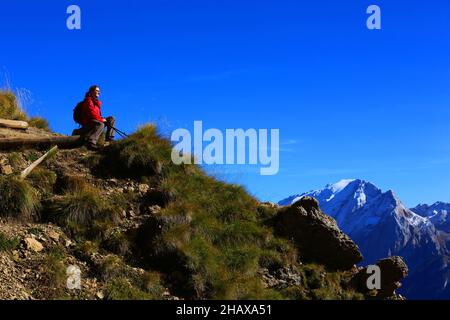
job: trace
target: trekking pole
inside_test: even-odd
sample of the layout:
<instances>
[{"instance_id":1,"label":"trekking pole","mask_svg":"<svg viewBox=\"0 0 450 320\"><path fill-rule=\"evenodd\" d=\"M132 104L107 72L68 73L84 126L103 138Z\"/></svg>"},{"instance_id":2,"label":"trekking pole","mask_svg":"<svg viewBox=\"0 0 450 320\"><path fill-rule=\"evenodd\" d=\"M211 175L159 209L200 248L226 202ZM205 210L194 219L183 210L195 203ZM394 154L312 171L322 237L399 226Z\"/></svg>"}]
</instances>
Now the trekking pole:
<instances>
[{"instance_id":1,"label":"trekking pole","mask_svg":"<svg viewBox=\"0 0 450 320\"><path fill-rule=\"evenodd\" d=\"M128 135L122 131L112 126L107 124L107 126L111 129L112 129L117 132L117 133L123 137L129 137L129 135Z\"/></svg>"},{"instance_id":2,"label":"trekking pole","mask_svg":"<svg viewBox=\"0 0 450 320\"><path fill-rule=\"evenodd\" d=\"M123 136L128 138L130 136L128 135L122 131L117 129L113 127L112 129L114 130Z\"/></svg>"},{"instance_id":3,"label":"trekking pole","mask_svg":"<svg viewBox=\"0 0 450 320\"><path fill-rule=\"evenodd\" d=\"M125 136L118 132L115 132L122 138L127 138Z\"/></svg>"}]
</instances>

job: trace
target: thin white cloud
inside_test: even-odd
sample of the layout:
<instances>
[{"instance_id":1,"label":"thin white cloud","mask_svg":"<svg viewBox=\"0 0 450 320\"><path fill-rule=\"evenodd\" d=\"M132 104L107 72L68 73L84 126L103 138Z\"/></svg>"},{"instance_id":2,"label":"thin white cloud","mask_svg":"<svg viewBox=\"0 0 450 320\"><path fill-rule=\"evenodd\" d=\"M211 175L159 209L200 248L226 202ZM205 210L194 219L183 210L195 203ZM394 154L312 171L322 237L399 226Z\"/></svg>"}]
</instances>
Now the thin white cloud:
<instances>
[{"instance_id":1,"label":"thin white cloud","mask_svg":"<svg viewBox=\"0 0 450 320\"><path fill-rule=\"evenodd\" d=\"M299 141L294 139L288 139L290 140L282 141L280 144L285 146L290 145L294 145L299 143Z\"/></svg>"}]
</instances>

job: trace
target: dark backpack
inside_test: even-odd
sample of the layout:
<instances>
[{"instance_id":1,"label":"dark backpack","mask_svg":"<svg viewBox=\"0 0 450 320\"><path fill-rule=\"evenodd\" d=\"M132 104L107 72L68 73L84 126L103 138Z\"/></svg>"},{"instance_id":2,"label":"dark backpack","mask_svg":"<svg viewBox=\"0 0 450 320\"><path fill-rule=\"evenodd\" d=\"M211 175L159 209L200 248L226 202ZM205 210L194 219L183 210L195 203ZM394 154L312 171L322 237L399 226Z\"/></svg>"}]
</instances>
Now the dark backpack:
<instances>
[{"instance_id":1,"label":"dark backpack","mask_svg":"<svg viewBox=\"0 0 450 320\"><path fill-rule=\"evenodd\" d=\"M73 111L73 118L75 122L81 125L83 110L83 108L84 100L78 103Z\"/></svg>"}]
</instances>

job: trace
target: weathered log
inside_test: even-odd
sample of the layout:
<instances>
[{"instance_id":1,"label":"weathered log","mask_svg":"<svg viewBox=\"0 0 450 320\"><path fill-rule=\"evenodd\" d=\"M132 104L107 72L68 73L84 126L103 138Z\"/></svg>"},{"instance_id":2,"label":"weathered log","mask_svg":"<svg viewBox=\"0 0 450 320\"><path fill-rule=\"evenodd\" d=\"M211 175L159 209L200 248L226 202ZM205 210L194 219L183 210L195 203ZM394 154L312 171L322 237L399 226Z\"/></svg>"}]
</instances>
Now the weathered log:
<instances>
[{"instance_id":1,"label":"weathered log","mask_svg":"<svg viewBox=\"0 0 450 320\"><path fill-rule=\"evenodd\" d=\"M20 179L23 180L40 164L47 159L55 155L58 150L58 146L55 146L51 149L41 157L32 163L31 165L21 172Z\"/></svg>"},{"instance_id":2,"label":"weathered log","mask_svg":"<svg viewBox=\"0 0 450 320\"><path fill-rule=\"evenodd\" d=\"M82 140L80 136L52 136L50 137L26 138L17 137L13 138L0 138L0 150L23 149L38 149L47 148L53 146L57 146L63 149L67 149L80 147L82 144Z\"/></svg>"},{"instance_id":3,"label":"weathered log","mask_svg":"<svg viewBox=\"0 0 450 320\"><path fill-rule=\"evenodd\" d=\"M15 129L19 129L26 130L29 126L29 124L28 123L24 121L10 120L4 119L0 119L0 127L3 127Z\"/></svg>"}]
</instances>

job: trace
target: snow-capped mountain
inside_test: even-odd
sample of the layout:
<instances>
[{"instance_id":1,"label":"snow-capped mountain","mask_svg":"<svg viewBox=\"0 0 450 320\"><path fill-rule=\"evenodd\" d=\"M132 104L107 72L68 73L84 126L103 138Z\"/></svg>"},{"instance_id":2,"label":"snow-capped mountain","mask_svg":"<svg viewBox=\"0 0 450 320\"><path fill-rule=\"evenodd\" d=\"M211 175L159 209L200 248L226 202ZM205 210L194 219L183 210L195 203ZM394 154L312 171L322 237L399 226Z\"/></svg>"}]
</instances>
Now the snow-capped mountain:
<instances>
[{"instance_id":1,"label":"snow-capped mountain","mask_svg":"<svg viewBox=\"0 0 450 320\"><path fill-rule=\"evenodd\" d=\"M327 185L324 189L305 193L280 201L279 205L286 205L294 203L304 196L311 196L315 198L319 201L322 210L335 219L340 227L349 234L359 233L361 231L367 232L367 230L380 224L381 220L391 216L395 216L404 233L408 233L409 226L418 226L424 228L431 226L429 220L416 214L404 206L396 195L390 190L384 193L374 185L368 182L359 179L353 180L342 180L334 184Z\"/></svg>"},{"instance_id":2,"label":"snow-capped mountain","mask_svg":"<svg viewBox=\"0 0 450 320\"><path fill-rule=\"evenodd\" d=\"M321 209L336 220L340 228L346 233L358 244L364 257L363 264L370 264L385 256L398 255L403 257L410 270L410 275L405 283L402 292L409 298L438 298L444 296L450 299L450 282L448 287L447 282L450 278L447 273L450 269L447 264L446 234L437 230L427 215L420 215L407 208L395 194L392 190L384 192L370 182L358 179L351 180L347 179L326 186L320 190L312 191L292 196L279 202L280 205L290 205L305 196L312 196L319 201ZM426 277L427 281L421 283Z\"/></svg>"},{"instance_id":3,"label":"snow-capped mountain","mask_svg":"<svg viewBox=\"0 0 450 320\"><path fill-rule=\"evenodd\" d=\"M437 202L430 206L426 204L420 204L411 210L417 214L423 217L427 217L434 225L437 229L450 233L450 203Z\"/></svg>"}]
</instances>

